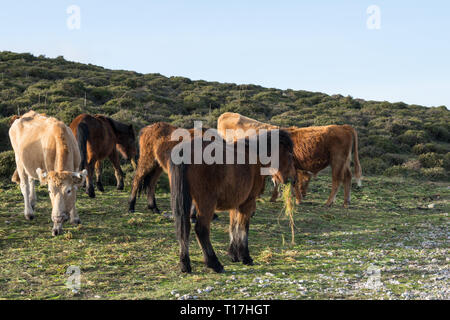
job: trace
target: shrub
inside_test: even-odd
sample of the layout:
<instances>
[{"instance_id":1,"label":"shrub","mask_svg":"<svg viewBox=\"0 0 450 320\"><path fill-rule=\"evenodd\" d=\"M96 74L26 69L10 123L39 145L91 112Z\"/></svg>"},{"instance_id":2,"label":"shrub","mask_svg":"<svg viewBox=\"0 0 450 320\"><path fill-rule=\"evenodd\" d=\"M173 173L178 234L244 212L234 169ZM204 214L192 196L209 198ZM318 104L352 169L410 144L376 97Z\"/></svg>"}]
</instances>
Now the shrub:
<instances>
[{"instance_id":1,"label":"shrub","mask_svg":"<svg viewBox=\"0 0 450 320\"><path fill-rule=\"evenodd\" d=\"M448 171L450 171L450 152L448 152L443 158L443 168Z\"/></svg>"},{"instance_id":2,"label":"shrub","mask_svg":"<svg viewBox=\"0 0 450 320\"><path fill-rule=\"evenodd\" d=\"M399 141L410 146L413 146L417 144L426 142L429 138L426 132L422 130L407 130L406 132L399 136Z\"/></svg>"},{"instance_id":3,"label":"shrub","mask_svg":"<svg viewBox=\"0 0 450 320\"><path fill-rule=\"evenodd\" d=\"M425 143L421 143L416 145L412 148L412 152L418 155L427 153L432 152L443 154L447 152L445 148L445 147L442 146L434 143L429 143L423 144Z\"/></svg>"},{"instance_id":4,"label":"shrub","mask_svg":"<svg viewBox=\"0 0 450 320\"><path fill-rule=\"evenodd\" d=\"M427 124L425 127L428 133L435 139L447 142L450 142L450 133L448 129L444 124L440 125L436 123L432 123L434 124Z\"/></svg>"},{"instance_id":5,"label":"shrub","mask_svg":"<svg viewBox=\"0 0 450 320\"><path fill-rule=\"evenodd\" d=\"M387 153L383 155L382 158L388 165L400 165L406 162L408 157L408 155L401 154Z\"/></svg>"},{"instance_id":6,"label":"shrub","mask_svg":"<svg viewBox=\"0 0 450 320\"><path fill-rule=\"evenodd\" d=\"M422 168L420 161L416 159L412 159L404 163L403 166L409 169L414 170L420 170L421 166Z\"/></svg>"},{"instance_id":7,"label":"shrub","mask_svg":"<svg viewBox=\"0 0 450 320\"><path fill-rule=\"evenodd\" d=\"M0 179L2 179L10 181L11 178L14 171L16 167L14 151L10 149L10 151L1 152L0 155Z\"/></svg>"},{"instance_id":8,"label":"shrub","mask_svg":"<svg viewBox=\"0 0 450 320\"><path fill-rule=\"evenodd\" d=\"M398 165L389 168L385 170L383 174L390 177L394 176L398 176L409 177L418 178L420 175L418 171L407 167L402 165Z\"/></svg>"},{"instance_id":9,"label":"shrub","mask_svg":"<svg viewBox=\"0 0 450 320\"><path fill-rule=\"evenodd\" d=\"M368 141L369 145L372 145L381 149L385 152L396 152L399 148L393 143L393 139L387 136L375 135L370 135Z\"/></svg>"},{"instance_id":10,"label":"shrub","mask_svg":"<svg viewBox=\"0 0 450 320\"><path fill-rule=\"evenodd\" d=\"M0 119L0 152L3 151L7 150L11 148L10 144L9 133L9 126L10 118L2 118L4 119Z\"/></svg>"},{"instance_id":11,"label":"shrub","mask_svg":"<svg viewBox=\"0 0 450 320\"><path fill-rule=\"evenodd\" d=\"M388 167L388 165L380 158L362 158L360 161L362 169L363 169L365 174L382 174Z\"/></svg>"},{"instance_id":12,"label":"shrub","mask_svg":"<svg viewBox=\"0 0 450 320\"><path fill-rule=\"evenodd\" d=\"M422 154L419 156L419 160L422 166L422 167L427 168L442 167L443 163L443 160L441 156L433 152L429 152L431 153Z\"/></svg>"},{"instance_id":13,"label":"shrub","mask_svg":"<svg viewBox=\"0 0 450 320\"><path fill-rule=\"evenodd\" d=\"M440 167L436 167L432 168L422 168L420 172L426 178L432 180L445 180L448 178L448 174L444 168Z\"/></svg>"}]
</instances>

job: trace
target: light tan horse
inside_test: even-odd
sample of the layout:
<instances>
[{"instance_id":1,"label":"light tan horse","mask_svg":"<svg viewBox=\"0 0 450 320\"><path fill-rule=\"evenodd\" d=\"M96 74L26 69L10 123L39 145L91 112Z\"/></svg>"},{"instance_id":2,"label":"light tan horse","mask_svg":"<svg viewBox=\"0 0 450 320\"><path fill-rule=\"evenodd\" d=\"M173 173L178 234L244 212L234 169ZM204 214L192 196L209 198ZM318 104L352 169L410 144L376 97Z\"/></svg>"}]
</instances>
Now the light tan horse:
<instances>
[{"instance_id":1,"label":"light tan horse","mask_svg":"<svg viewBox=\"0 0 450 320\"><path fill-rule=\"evenodd\" d=\"M52 216L53 225L52 234L56 236L62 232L62 224L70 218L72 223L77 224L81 222L75 207L77 189L84 181L87 171L77 172L81 160L77 142L71 130L62 122L54 118L46 117L35 112L31 111L14 121L9 131L9 135L15 154L17 172L20 179L20 186L24 199L25 209L24 213L27 220L34 219L34 210L36 199L34 180L39 180L41 184L48 184L48 188L52 205Z\"/></svg>"}]
</instances>

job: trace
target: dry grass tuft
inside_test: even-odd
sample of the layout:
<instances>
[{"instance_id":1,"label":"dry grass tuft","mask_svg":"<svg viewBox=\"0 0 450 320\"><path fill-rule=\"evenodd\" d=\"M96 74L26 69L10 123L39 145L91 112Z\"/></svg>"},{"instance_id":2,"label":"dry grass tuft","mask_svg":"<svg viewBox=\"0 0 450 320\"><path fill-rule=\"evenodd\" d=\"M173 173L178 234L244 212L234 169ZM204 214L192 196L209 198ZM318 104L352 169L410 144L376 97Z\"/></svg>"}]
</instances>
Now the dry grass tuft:
<instances>
[{"instance_id":1,"label":"dry grass tuft","mask_svg":"<svg viewBox=\"0 0 450 320\"><path fill-rule=\"evenodd\" d=\"M287 184L282 185L282 193L283 207L282 212L284 211L285 216L289 219L289 223L291 231L291 244L295 245L295 229L294 214L296 210L296 204L294 199L293 198L291 184L289 183Z\"/></svg>"}]
</instances>

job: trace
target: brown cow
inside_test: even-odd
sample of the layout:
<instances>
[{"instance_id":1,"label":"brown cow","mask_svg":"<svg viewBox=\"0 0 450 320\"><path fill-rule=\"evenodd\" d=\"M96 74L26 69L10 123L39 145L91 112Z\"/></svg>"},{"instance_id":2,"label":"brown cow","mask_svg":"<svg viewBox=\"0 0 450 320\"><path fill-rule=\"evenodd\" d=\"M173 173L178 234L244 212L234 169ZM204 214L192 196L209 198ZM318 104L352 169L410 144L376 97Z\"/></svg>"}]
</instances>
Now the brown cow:
<instances>
[{"instance_id":1,"label":"brown cow","mask_svg":"<svg viewBox=\"0 0 450 320\"><path fill-rule=\"evenodd\" d=\"M78 141L81 155L81 162L80 169L87 169L86 191L90 198L95 197L93 180L94 166L97 178L96 183L99 191L104 191L101 179L102 161L108 157L114 167L118 190L123 190L124 186L123 179L124 175L120 166L119 153L126 159L130 159L134 167L135 165L136 148L135 141L135 136L133 126L124 124L102 115L97 115L81 114L74 119L70 125L72 131Z\"/></svg>"},{"instance_id":2,"label":"brown cow","mask_svg":"<svg viewBox=\"0 0 450 320\"><path fill-rule=\"evenodd\" d=\"M36 199L34 180L39 180L41 184L48 184L48 188L52 205L52 215L53 227L52 234L56 236L62 232L62 223L70 218L71 222L76 224L81 223L75 207L77 187L82 184L87 173L84 169L81 173L77 171L80 161L80 154L76 140L70 129L62 122L54 118L49 118L31 111L14 121L9 131L9 135L15 154L17 173L19 177L21 191L24 197L25 208L24 212L26 219L30 220L34 218L34 210Z\"/></svg>"},{"instance_id":3,"label":"brown cow","mask_svg":"<svg viewBox=\"0 0 450 320\"><path fill-rule=\"evenodd\" d=\"M297 172L297 180L294 190L298 204L306 194L306 191L311 177L330 165L332 169L332 191L325 205L330 206L334 203L336 194L341 183L344 183L344 206L347 207L350 203L351 176L350 165L350 159L352 148L354 152L355 177L359 186L361 185L361 169L358 154L358 140L356 131L350 125L332 125L328 126L323 126L303 128L292 127L284 129L290 134L294 144L294 153L295 165ZM268 125L236 113L225 113L218 118L218 131L222 136L226 136L226 130L235 129L243 129L243 131L235 133L239 138L246 135L245 130L253 129L257 132L261 129L271 129L276 126ZM272 196L271 201L275 201L278 195L278 187L276 184ZM261 128L257 127L262 124Z\"/></svg>"}]
</instances>

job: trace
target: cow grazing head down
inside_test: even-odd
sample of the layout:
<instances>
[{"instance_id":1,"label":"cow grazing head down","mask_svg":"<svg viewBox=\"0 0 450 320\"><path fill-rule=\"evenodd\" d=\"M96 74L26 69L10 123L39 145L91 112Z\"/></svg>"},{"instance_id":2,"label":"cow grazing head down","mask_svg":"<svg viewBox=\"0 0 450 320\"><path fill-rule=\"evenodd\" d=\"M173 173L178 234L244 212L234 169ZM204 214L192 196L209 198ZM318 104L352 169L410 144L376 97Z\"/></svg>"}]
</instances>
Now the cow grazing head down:
<instances>
[{"instance_id":1,"label":"cow grazing head down","mask_svg":"<svg viewBox=\"0 0 450 320\"><path fill-rule=\"evenodd\" d=\"M80 172L63 171L59 172L53 171L45 172L40 168L36 169L41 185L48 185L49 193L52 205L52 214L51 216L53 223L52 235L55 236L62 233L62 224L71 217L78 216L70 213L75 210L76 194L77 190L84 182L87 173L86 169ZM77 217L78 221L70 221L76 224L80 222Z\"/></svg>"}]
</instances>

